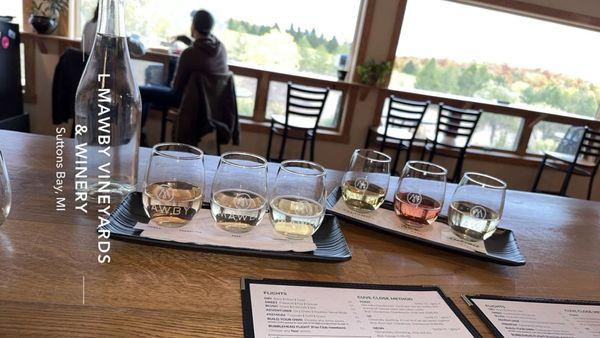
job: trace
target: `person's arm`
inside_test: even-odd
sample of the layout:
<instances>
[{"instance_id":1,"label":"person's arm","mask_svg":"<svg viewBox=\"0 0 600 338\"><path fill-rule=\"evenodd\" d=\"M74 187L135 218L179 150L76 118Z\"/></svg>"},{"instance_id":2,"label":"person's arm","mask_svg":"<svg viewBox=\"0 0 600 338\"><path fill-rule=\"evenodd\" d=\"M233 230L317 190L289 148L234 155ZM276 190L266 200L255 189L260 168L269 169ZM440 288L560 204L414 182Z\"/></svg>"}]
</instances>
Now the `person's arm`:
<instances>
[{"instance_id":1,"label":"person's arm","mask_svg":"<svg viewBox=\"0 0 600 338\"><path fill-rule=\"evenodd\" d=\"M189 54L187 50L184 50L180 56L176 67L175 72L174 78L171 85L174 90L182 94L185 89L185 86L189 78Z\"/></svg>"}]
</instances>

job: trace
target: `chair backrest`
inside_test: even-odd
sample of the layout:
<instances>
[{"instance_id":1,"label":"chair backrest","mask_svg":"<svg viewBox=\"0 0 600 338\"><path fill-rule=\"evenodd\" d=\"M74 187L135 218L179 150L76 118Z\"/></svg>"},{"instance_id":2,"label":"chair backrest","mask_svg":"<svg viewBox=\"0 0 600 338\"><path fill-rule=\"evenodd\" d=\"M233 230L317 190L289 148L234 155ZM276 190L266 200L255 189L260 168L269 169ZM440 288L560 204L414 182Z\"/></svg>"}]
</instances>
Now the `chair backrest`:
<instances>
[{"instance_id":1,"label":"chair backrest","mask_svg":"<svg viewBox=\"0 0 600 338\"><path fill-rule=\"evenodd\" d=\"M456 108L440 103L440 107L438 113L438 117L436 125L435 139L436 143L446 146L454 148L466 149L470 141L482 113L481 109L477 111Z\"/></svg>"},{"instance_id":2,"label":"chair backrest","mask_svg":"<svg viewBox=\"0 0 600 338\"><path fill-rule=\"evenodd\" d=\"M286 116L286 126L291 115L301 116L314 121L314 129L317 128L327 98L329 93L329 88L318 88L302 86L288 82L287 91Z\"/></svg>"},{"instance_id":3,"label":"chair backrest","mask_svg":"<svg viewBox=\"0 0 600 338\"><path fill-rule=\"evenodd\" d=\"M561 153L573 155L576 154L580 147L582 139L584 135L585 131L585 127L581 126L571 126L567 131L557 146L555 151Z\"/></svg>"},{"instance_id":4,"label":"chair backrest","mask_svg":"<svg viewBox=\"0 0 600 338\"><path fill-rule=\"evenodd\" d=\"M385 126L384 137L391 136L387 134L392 128L395 129L406 130L411 140L414 139L415 134L421 123L425 113L430 104L430 101L414 101L402 99L392 95L389 98L388 109Z\"/></svg>"},{"instance_id":5,"label":"chair backrest","mask_svg":"<svg viewBox=\"0 0 600 338\"><path fill-rule=\"evenodd\" d=\"M600 131L596 131L589 128L590 127L585 127L585 131L583 137L581 141L579 150L577 154L577 157L581 156L585 159L594 163L595 169L596 171L600 163Z\"/></svg>"}]
</instances>

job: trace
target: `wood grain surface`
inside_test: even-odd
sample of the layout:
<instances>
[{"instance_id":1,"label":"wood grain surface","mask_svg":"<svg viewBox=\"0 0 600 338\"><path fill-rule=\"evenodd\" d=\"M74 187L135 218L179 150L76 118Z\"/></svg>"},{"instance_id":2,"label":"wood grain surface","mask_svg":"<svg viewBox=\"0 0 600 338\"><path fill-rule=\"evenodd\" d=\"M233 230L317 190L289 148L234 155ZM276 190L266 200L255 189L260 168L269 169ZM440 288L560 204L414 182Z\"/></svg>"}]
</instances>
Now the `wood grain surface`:
<instances>
[{"instance_id":1,"label":"wood grain surface","mask_svg":"<svg viewBox=\"0 0 600 338\"><path fill-rule=\"evenodd\" d=\"M360 283L438 285L446 292L482 334L489 337L489 331L461 299L459 295L481 293L600 300L600 203L581 200L513 191L509 192L501 226L513 229L528 263L521 267L506 267L451 253L342 222L343 230L354 257L345 263L322 263L228 255L150 246L111 240L111 264L99 264L94 218L73 209L73 146L71 140L66 141L65 160L67 167L67 212L54 211L55 142L52 137L4 131L0 131L0 148L6 160L13 190L12 210L6 222L0 226L0 335L11 336L175 336L242 337L242 319L240 297L240 276ZM338 183L342 173L330 170L327 177L329 191ZM207 156L207 178L212 177L218 159ZM140 173L144 173L149 150L141 149ZM273 165L270 171L274 176L277 166ZM393 178L390 191L397 184Z\"/></svg>"}]
</instances>

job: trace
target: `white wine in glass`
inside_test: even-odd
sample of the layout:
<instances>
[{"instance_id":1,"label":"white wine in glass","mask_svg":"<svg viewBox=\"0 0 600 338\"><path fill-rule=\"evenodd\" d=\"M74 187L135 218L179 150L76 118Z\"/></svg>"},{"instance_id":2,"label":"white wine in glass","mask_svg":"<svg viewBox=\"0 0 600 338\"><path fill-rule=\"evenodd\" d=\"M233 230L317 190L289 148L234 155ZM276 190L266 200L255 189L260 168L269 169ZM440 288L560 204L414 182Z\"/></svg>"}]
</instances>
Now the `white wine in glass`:
<instances>
[{"instance_id":1,"label":"white wine in glass","mask_svg":"<svg viewBox=\"0 0 600 338\"><path fill-rule=\"evenodd\" d=\"M274 231L290 239L302 239L312 236L320 227L325 215L325 199L326 195L325 182L326 170L320 165L313 162L301 160L288 160L281 163L271 196L270 205L270 220Z\"/></svg>"},{"instance_id":2,"label":"white wine in glass","mask_svg":"<svg viewBox=\"0 0 600 338\"><path fill-rule=\"evenodd\" d=\"M143 198L142 198L144 209L151 221L161 226L168 227L180 227L188 223L202 206L204 187L204 166L202 150L192 146L176 143L161 143L153 147L144 183Z\"/></svg>"},{"instance_id":3,"label":"white wine in glass","mask_svg":"<svg viewBox=\"0 0 600 338\"><path fill-rule=\"evenodd\" d=\"M263 218L267 208L267 161L262 157L253 154L241 152L228 152L221 156L212 186L211 207L211 213L218 227L226 231L234 233L246 233L256 228Z\"/></svg>"},{"instance_id":4,"label":"white wine in glass","mask_svg":"<svg viewBox=\"0 0 600 338\"><path fill-rule=\"evenodd\" d=\"M387 193L390 177L390 168L391 158L387 155L383 153L369 149L356 149L353 154L348 169L343 178L341 186L343 200L348 207L355 211L364 213L373 211L379 208L384 201Z\"/></svg>"}]
</instances>

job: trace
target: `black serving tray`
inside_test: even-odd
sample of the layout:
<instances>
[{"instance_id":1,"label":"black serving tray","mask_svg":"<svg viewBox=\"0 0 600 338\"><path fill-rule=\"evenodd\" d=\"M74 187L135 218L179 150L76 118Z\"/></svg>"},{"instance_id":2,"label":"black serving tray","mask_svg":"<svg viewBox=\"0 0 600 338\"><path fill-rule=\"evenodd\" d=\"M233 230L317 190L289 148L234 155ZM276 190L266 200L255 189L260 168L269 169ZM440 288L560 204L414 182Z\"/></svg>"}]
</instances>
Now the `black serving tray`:
<instances>
[{"instance_id":1,"label":"black serving tray","mask_svg":"<svg viewBox=\"0 0 600 338\"><path fill-rule=\"evenodd\" d=\"M353 218L347 215L337 213L331 210L335 205L341 196L341 189L338 187L328 196L327 203L328 212L353 223L383 232L391 234L440 248L500 264L514 266L525 265L525 258L521 253L517 242L513 232L509 229L501 228L497 228L495 234L484 241L487 254L467 250L442 243L385 228ZM393 206L391 202L386 201L381 207L389 210L393 210ZM445 223L445 216L439 216L438 221Z\"/></svg>"},{"instance_id":2,"label":"black serving tray","mask_svg":"<svg viewBox=\"0 0 600 338\"><path fill-rule=\"evenodd\" d=\"M270 251L265 251L250 249L183 243L140 237L142 230L133 228L137 222L147 223L149 220L143 209L141 192L132 192L114 209L109 218L109 222L104 228L111 231L111 237L117 239L161 246L185 249L200 250L231 254L250 255L277 258L297 259L330 262L341 262L351 259L351 252L340 228L336 217L332 215L327 215L319 229L312 237L318 249L312 252ZM206 203L203 208L209 208Z\"/></svg>"}]
</instances>

